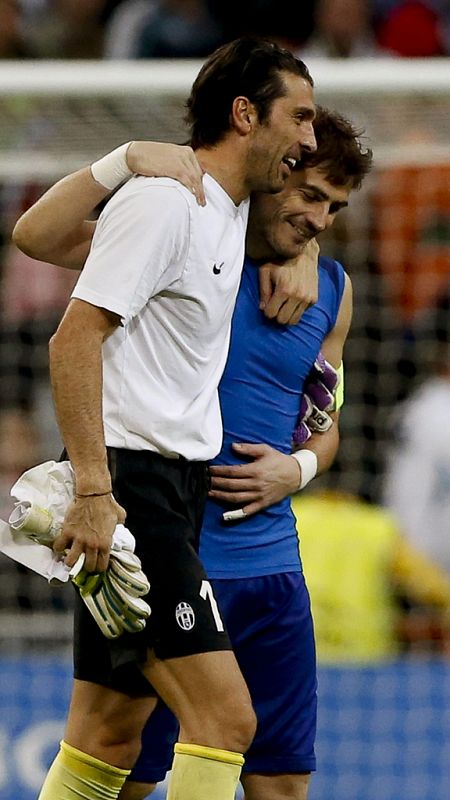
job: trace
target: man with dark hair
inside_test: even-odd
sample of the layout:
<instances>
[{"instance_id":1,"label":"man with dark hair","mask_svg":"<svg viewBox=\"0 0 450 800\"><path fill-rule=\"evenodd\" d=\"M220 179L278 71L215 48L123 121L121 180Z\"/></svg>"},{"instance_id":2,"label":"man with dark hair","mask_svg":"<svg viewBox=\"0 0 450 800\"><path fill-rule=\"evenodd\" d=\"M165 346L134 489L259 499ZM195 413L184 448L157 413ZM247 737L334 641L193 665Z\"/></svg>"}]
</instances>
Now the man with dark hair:
<instances>
[{"instance_id":1,"label":"man with dark hair","mask_svg":"<svg viewBox=\"0 0 450 800\"><path fill-rule=\"evenodd\" d=\"M196 152L203 169L206 204L202 208L182 185L170 179L133 177L111 198L99 220L86 264L61 324L50 343L50 367L57 418L75 478L75 501L70 505L55 546L71 568L82 555L86 572L102 573L107 569L114 528L125 519L136 540L136 552L150 581L151 617L143 630L107 640L77 595L75 625L75 680L64 740L41 791L40 800L115 800L139 752L143 724L156 706L156 696L163 697L182 725L169 791L169 800L231 800L256 725L252 705L198 553L198 537L208 488L207 463L220 449L222 429L217 389L226 358L232 314L242 268L249 193L256 190L275 192L283 188L303 150L314 150L312 81L305 66L292 55L269 42L243 40L225 45L206 61L193 88L189 104L192 127L205 139ZM98 181L98 201L106 188L115 188L123 174L126 146L85 172L80 183ZM261 121L258 106L264 88L271 96ZM204 104L217 93L222 99L211 107ZM55 225L63 221L57 210Z\"/></svg>"},{"instance_id":2,"label":"man with dark hair","mask_svg":"<svg viewBox=\"0 0 450 800\"><path fill-rule=\"evenodd\" d=\"M299 77L313 84L308 70L303 62L293 58L291 53L266 40L258 40L251 38L242 38L222 46L210 58L201 70L193 85L191 93L186 103L187 111L186 120L190 126L191 136L191 145L194 149L211 146L222 140L230 130L231 123L229 111L235 97L242 94L250 99L256 111L260 123L267 126L272 110L273 101L286 94L285 77L290 75Z\"/></svg>"},{"instance_id":3,"label":"man with dark hair","mask_svg":"<svg viewBox=\"0 0 450 800\"><path fill-rule=\"evenodd\" d=\"M343 347L351 319L351 284L341 265L332 259L319 257L319 290L317 302L309 308L296 326L276 325L259 311L257 266L269 260L294 258L311 238L329 227L371 168L372 154L361 145L358 131L341 115L317 108L314 124L317 152L305 154L280 194L252 194L246 245L247 255L233 319L230 349L219 389L224 425L224 443L211 468L212 486L201 533L200 551L241 669L248 686L257 717L257 732L248 751L241 778L247 800L306 800L311 770L315 770L316 694L315 646L308 593L302 571L297 532L288 497L332 465L338 446L338 411L332 413L334 423L327 433L314 433L295 454L298 462L291 455L293 433L297 426L303 391L319 349L336 369L341 364ZM121 796L121 800L142 800L164 776L171 763L171 739L176 740L176 721L161 704L144 730L142 752ZM231 523L223 521L232 508Z\"/></svg>"},{"instance_id":4,"label":"man with dark hair","mask_svg":"<svg viewBox=\"0 0 450 800\"><path fill-rule=\"evenodd\" d=\"M316 675L311 617L288 495L331 464L338 445L337 419L328 433L311 437L295 459L290 455L293 430L298 423L303 387L321 345L328 360L338 367L351 315L350 283L341 266L330 259L319 259L319 300L294 327L278 326L259 312L258 267L264 260L292 258L300 253L310 238L331 224L338 210L346 205L350 191L359 186L371 163L371 153L362 149L356 130L338 115L319 109L314 126L319 152L304 154L300 168L293 171L282 193L253 195L245 266L234 318L230 353L220 389L225 431L224 445L212 471L213 488L202 531L201 551L220 601L219 606L250 689L259 725L242 778L248 800L304 800L310 773L315 767L314 748L316 705ZM97 200L93 187L83 183L83 171L57 185L24 219L24 237L32 254L74 267L84 263L73 258L77 236L82 238L80 225ZM144 732L142 753L120 796L125 800L140 800L148 794L154 782L162 779L172 760L172 744L177 734L177 721L160 703ZM157 158L153 145L141 143L129 149L135 171L149 170ZM188 186L196 179L195 165L189 158L177 174ZM233 513L240 521L229 526L221 519L231 503L244 508ZM63 220L59 238L51 235L55 206ZM171 168L176 160L176 152L169 149ZM78 200L83 189L84 207Z\"/></svg>"}]
</instances>

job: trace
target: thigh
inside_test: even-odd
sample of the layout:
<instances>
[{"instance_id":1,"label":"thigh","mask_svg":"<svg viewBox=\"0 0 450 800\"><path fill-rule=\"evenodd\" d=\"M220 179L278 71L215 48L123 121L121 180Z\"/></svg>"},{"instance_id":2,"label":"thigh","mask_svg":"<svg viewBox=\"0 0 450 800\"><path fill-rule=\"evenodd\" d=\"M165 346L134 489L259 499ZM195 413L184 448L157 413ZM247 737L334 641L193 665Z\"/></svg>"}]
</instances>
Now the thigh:
<instances>
[{"instance_id":1,"label":"thigh","mask_svg":"<svg viewBox=\"0 0 450 800\"><path fill-rule=\"evenodd\" d=\"M229 740L240 736L240 732L244 727L246 739L248 729L253 725L254 715L249 692L233 652L229 651L217 651L204 653L180 658L161 660L151 655L144 669L146 675L161 697L175 714L180 723L180 741L194 741L198 744L234 750L243 751L235 744L230 744ZM222 744L216 744L218 737L222 740ZM246 743L244 749L247 749L250 739Z\"/></svg>"},{"instance_id":2,"label":"thigh","mask_svg":"<svg viewBox=\"0 0 450 800\"><path fill-rule=\"evenodd\" d=\"M303 575L294 573L241 580L214 580L213 584L239 665L250 692L258 723L255 737L246 755L245 772L256 773L306 773L315 769L314 745L316 730L317 700L317 682L314 637L309 598Z\"/></svg>"},{"instance_id":3,"label":"thigh","mask_svg":"<svg viewBox=\"0 0 450 800\"><path fill-rule=\"evenodd\" d=\"M241 724L253 726L254 716L250 696L233 652L217 652L176 659L160 660L152 655L144 671L166 703L159 699L157 708L148 720L143 730L141 752L131 776L131 780L146 783L160 782L171 767L173 756L173 746L178 739L180 727L177 720L181 722L181 740L194 741L198 744L215 746L219 735L222 742L221 746L236 749L236 744L231 745L230 735L235 737L234 728Z\"/></svg>"}]
</instances>

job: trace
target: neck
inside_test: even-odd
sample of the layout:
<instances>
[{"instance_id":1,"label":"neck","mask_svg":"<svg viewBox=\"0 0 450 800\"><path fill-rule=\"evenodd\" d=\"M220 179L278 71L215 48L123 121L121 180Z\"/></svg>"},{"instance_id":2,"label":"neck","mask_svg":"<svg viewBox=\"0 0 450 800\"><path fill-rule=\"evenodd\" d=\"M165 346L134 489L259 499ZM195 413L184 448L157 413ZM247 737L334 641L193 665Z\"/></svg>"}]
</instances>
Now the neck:
<instances>
[{"instance_id":1,"label":"neck","mask_svg":"<svg viewBox=\"0 0 450 800\"><path fill-rule=\"evenodd\" d=\"M234 146L231 139L226 139L209 148L203 147L196 149L195 153L203 170L213 177L222 187L236 205L249 197L250 191L247 180L245 159L239 148Z\"/></svg>"},{"instance_id":2,"label":"neck","mask_svg":"<svg viewBox=\"0 0 450 800\"><path fill-rule=\"evenodd\" d=\"M263 225L258 214L254 213L255 207L253 199L249 210L250 211L246 237L246 254L252 259L256 261L273 261L277 259L277 255L267 240L265 225Z\"/></svg>"},{"instance_id":3,"label":"neck","mask_svg":"<svg viewBox=\"0 0 450 800\"><path fill-rule=\"evenodd\" d=\"M279 260L266 241L257 236L253 236L251 231L248 230L246 240L246 253L253 261L271 262L275 262Z\"/></svg>"}]
</instances>

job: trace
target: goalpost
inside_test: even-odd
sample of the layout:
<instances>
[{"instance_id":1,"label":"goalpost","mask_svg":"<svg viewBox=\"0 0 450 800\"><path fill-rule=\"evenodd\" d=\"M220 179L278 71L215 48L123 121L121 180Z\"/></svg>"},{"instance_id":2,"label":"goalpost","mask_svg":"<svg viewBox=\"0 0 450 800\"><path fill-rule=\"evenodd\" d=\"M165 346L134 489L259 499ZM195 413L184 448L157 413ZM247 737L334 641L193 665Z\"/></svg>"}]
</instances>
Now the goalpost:
<instances>
[{"instance_id":1,"label":"goalpost","mask_svg":"<svg viewBox=\"0 0 450 800\"><path fill-rule=\"evenodd\" d=\"M181 142L187 138L183 120L183 104L201 64L197 61L45 62L13 62L0 64L0 179L16 181L20 178L50 180L95 158L103 152L125 140L146 138ZM446 59L426 60L354 60L344 61L312 60L309 65L315 83L317 100L323 105L340 110L365 127L373 145L378 165L405 163L423 164L450 162L450 67Z\"/></svg>"}]
</instances>

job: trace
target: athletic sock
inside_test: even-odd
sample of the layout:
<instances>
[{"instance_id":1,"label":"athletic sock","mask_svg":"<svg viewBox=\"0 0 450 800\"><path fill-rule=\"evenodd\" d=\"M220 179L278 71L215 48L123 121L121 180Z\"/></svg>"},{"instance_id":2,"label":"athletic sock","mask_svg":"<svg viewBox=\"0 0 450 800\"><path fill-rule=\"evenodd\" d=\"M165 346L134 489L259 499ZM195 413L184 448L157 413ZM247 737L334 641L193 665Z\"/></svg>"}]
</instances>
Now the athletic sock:
<instances>
[{"instance_id":1,"label":"athletic sock","mask_svg":"<svg viewBox=\"0 0 450 800\"><path fill-rule=\"evenodd\" d=\"M81 751L62 741L60 750L48 772L39 796L38 800L116 800L125 781L130 772L110 765Z\"/></svg>"},{"instance_id":2,"label":"athletic sock","mask_svg":"<svg viewBox=\"0 0 450 800\"><path fill-rule=\"evenodd\" d=\"M239 753L192 744L176 743L175 748L175 755L169 782L167 800L234 800L238 782L244 761L243 756Z\"/></svg>"}]
</instances>

